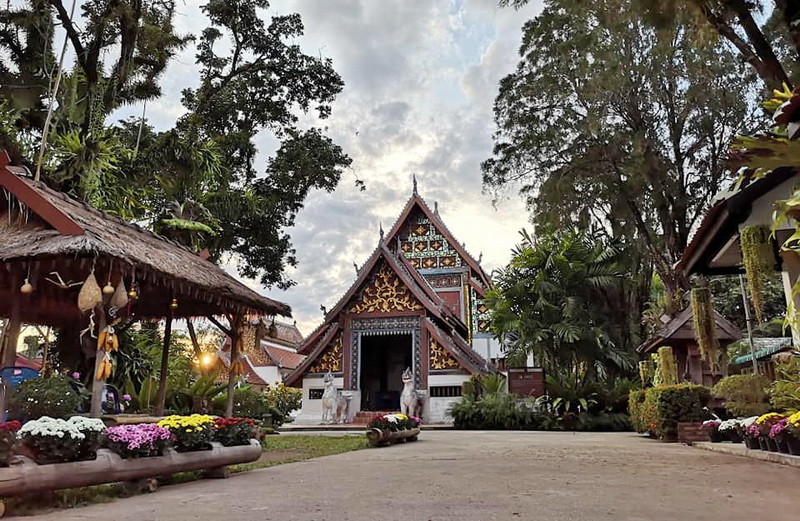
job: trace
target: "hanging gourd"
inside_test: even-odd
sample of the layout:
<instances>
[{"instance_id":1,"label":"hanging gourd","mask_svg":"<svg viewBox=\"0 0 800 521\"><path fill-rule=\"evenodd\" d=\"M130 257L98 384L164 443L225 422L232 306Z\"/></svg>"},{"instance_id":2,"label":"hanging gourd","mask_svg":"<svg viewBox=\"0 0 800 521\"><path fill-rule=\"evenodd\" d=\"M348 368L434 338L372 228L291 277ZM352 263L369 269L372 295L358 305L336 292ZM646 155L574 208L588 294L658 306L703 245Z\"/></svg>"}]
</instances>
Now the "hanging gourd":
<instances>
[{"instance_id":1,"label":"hanging gourd","mask_svg":"<svg viewBox=\"0 0 800 521\"><path fill-rule=\"evenodd\" d=\"M34 289L32 285L27 278L26 278L23 285L21 286L20 291L23 294L28 295L32 293Z\"/></svg>"},{"instance_id":2,"label":"hanging gourd","mask_svg":"<svg viewBox=\"0 0 800 521\"><path fill-rule=\"evenodd\" d=\"M659 378L662 385L673 385L678 383L677 363L672 348L668 346L658 348L659 365L658 363Z\"/></svg>"},{"instance_id":3,"label":"hanging gourd","mask_svg":"<svg viewBox=\"0 0 800 521\"><path fill-rule=\"evenodd\" d=\"M717 360L717 353L719 345L715 333L715 323L710 290L704 286L692 289L691 294L691 303L694 329L696 338L702 359L708 363L712 370L716 368Z\"/></svg>"},{"instance_id":4,"label":"hanging gourd","mask_svg":"<svg viewBox=\"0 0 800 521\"><path fill-rule=\"evenodd\" d=\"M78 296L78 307L83 314L87 313L102 303L103 299L102 291L98 284L93 271L92 271L82 286Z\"/></svg>"},{"instance_id":5,"label":"hanging gourd","mask_svg":"<svg viewBox=\"0 0 800 521\"><path fill-rule=\"evenodd\" d=\"M772 263L773 254L770 239L770 229L764 225L754 225L742 229L740 233L740 244L743 262L745 268L748 286L756 317L759 322L763 322L763 286L773 268Z\"/></svg>"},{"instance_id":6,"label":"hanging gourd","mask_svg":"<svg viewBox=\"0 0 800 521\"><path fill-rule=\"evenodd\" d=\"M646 359L648 360L643 360L638 363L639 370L639 374L642 385L645 388L654 384L655 363L650 359Z\"/></svg>"},{"instance_id":7,"label":"hanging gourd","mask_svg":"<svg viewBox=\"0 0 800 521\"><path fill-rule=\"evenodd\" d=\"M128 292L127 292L123 281L121 279L109 302L111 307L118 309L123 309L127 304L129 300Z\"/></svg>"}]
</instances>

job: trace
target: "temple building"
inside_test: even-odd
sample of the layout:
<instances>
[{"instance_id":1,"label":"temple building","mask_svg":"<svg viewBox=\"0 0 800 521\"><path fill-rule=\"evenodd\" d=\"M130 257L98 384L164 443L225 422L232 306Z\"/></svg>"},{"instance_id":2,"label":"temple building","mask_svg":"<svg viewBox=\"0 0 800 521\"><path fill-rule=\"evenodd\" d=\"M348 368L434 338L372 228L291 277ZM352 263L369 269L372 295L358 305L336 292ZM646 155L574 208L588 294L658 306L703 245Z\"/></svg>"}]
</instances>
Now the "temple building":
<instances>
[{"instance_id":1,"label":"temple building","mask_svg":"<svg viewBox=\"0 0 800 521\"><path fill-rule=\"evenodd\" d=\"M297 347L302 343L303 338L295 323L290 324L272 319L257 318L249 321L242 328L241 358L243 367L242 378L243 382L257 389L262 389L280 382L300 365L306 356L297 353ZM217 383L227 382L230 363L230 337L226 337L216 354L216 364L215 369L218 373Z\"/></svg>"},{"instance_id":2,"label":"temple building","mask_svg":"<svg viewBox=\"0 0 800 521\"><path fill-rule=\"evenodd\" d=\"M461 384L473 375L497 372L504 356L500 344L489 331L490 317L484 300L492 282L480 265L453 236L441 220L436 206L432 210L418 194L415 183L413 194L390 231L381 237L378 245L364 265L357 269L356 280L335 306L325 313L324 322L298 347L298 352L307 356L297 369L285 378L285 384L303 388L303 406L298 421L319 421L322 410L323 376L330 371L335 377L335 384L349 400L348 421L368 418L365 411L398 411L402 387L401 374L406 367L413 370L415 387L424 396L423 419L428 422L444 422L447 407L461 396Z\"/></svg>"}]
</instances>

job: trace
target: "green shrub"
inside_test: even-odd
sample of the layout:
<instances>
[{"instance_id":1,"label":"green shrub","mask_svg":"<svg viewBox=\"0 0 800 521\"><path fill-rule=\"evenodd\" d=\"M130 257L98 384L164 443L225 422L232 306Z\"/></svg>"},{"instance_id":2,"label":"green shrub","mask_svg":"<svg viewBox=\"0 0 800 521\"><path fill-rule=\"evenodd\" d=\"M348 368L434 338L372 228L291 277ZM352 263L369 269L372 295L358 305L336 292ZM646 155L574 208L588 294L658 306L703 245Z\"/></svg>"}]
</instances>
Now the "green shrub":
<instances>
[{"instance_id":1,"label":"green shrub","mask_svg":"<svg viewBox=\"0 0 800 521\"><path fill-rule=\"evenodd\" d=\"M33 379L24 381L15 389L11 399L10 408L11 416L15 418L28 421L37 419L44 416L48 416L52 418L67 418L74 415L82 399L70 384L71 380L63 375L57 374L50 377Z\"/></svg>"},{"instance_id":2,"label":"green shrub","mask_svg":"<svg viewBox=\"0 0 800 521\"><path fill-rule=\"evenodd\" d=\"M535 430L547 425L551 428L555 426L554 420L546 413L539 411L528 402L508 393L495 393L478 400L468 395L453 403L448 410L448 415L453 419L455 427L459 429L480 430Z\"/></svg>"},{"instance_id":3,"label":"green shrub","mask_svg":"<svg viewBox=\"0 0 800 521\"><path fill-rule=\"evenodd\" d=\"M644 391L645 395L642 401L640 392L635 391L630 394L630 404L631 422L636 432L647 433L652 436L664 439L674 439L677 435L677 422L695 422L707 419L709 415L707 408L711 398L711 390L703 386L691 384L674 385L653 387Z\"/></svg>"},{"instance_id":4,"label":"green shrub","mask_svg":"<svg viewBox=\"0 0 800 521\"><path fill-rule=\"evenodd\" d=\"M263 415L268 414L270 406L264 394L248 386L245 386L234 390L233 409L233 416L238 417L256 419L261 419ZM227 391L217 395L213 400L213 410L216 415L224 416L227 402Z\"/></svg>"},{"instance_id":5,"label":"green shrub","mask_svg":"<svg viewBox=\"0 0 800 521\"><path fill-rule=\"evenodd\" d=\"M627 431L632 430L629 414L621 413L600 412L595 414L583 413L579 415L575 426L575 430L582 431L608 432Z\"/></svg>"},{"instance_id":6,"label":"green shrub","mask_svg":"<svg viewBox=\"0 0 800 521\"><path fill-rule=\"evenodd\" d=\"M646 396L646 390L634 390L629 393L628 408L632 427L636 432L643 433L648 433L647 424L644 420L644 403Z\"/></svg>"},{"instance_id":7,"label":"green shrub","mask_svg":"<svg viewBox=\"0 0 800 521\"><path fill-rule=\"evenodd\" d=\"M730 414L735 417L759 416L769 411L767 389L770 383L765 376L757 374L730 375L722 379L715 385L712 391L714 396L725 400L725 407Z\"/></svg>"},{"instance_id":8,"label":"green shrub","mask_svg":"<svg viewBox=\"0 0 800 521\"><path fill-rule=\"evenodd\" d=\"M264 391L264 395L269 406L278 411L282 416L282 422L291 421L290 413L301 408L302 404L302 390L300 389L286 386L282 383L277 383L276 385L270 386Z\"/></svg>"},{"instance_id":9,"label":"green shrub","mask_svg":"<svg viewBox=\"0 0 800 521\"><path fill-rule=\"evenodd\" d=\"M785 360L777 363L775 368L778 379L771 385L768 391L772 407L777 410L794 412L800 409L800 357L793 356Z\"/></svg>"}]
</instances>

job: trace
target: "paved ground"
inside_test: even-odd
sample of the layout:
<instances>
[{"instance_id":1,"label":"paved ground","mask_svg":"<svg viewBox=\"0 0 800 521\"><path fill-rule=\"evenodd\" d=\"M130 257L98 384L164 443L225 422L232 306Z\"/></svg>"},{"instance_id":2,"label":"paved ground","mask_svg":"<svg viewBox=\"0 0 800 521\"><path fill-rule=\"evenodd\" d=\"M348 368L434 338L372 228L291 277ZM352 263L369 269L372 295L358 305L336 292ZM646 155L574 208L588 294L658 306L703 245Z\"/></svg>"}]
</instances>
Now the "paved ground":
<instances>
[{"instance_id":1,"label":"paved ground","mask_svg":"<svg viewBox=\"0 0 800 521\"><path fill-rule=\"evenodd\" d=\"M153 494L37 517L42 520L187 521L210 520L341 521L412 521L441 520L478 521L520 519L550 521L753 521L776 521L796 518L800 473L798 469L639 438L633 434L501 433L424 431L419 442L387 448L358 451L236 475L227 480L209 480L162 488Z\"/></svg>"}]
</instances>

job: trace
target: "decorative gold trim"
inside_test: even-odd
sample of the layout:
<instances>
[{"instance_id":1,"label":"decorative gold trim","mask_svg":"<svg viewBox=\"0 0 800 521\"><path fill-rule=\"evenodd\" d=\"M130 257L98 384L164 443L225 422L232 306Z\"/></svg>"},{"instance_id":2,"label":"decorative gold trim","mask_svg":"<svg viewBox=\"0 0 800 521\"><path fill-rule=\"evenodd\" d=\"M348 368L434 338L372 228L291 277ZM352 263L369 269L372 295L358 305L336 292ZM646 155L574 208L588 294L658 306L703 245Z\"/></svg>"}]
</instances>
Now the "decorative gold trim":
<instances>
[{"instance_id":1,"label":"decorative gold trim","mask_svg":"<svg viewBox=\"0 0 800 521\"><path fill-rule=\"evenodd\" d=\"M424 309L422 305L388 265L384 262L376 274L374 279L364 291L360 299L349 310L353 313L362 313L373 312L386 313L398 311L416 311Z\"/></svg>"}]
</instances>

